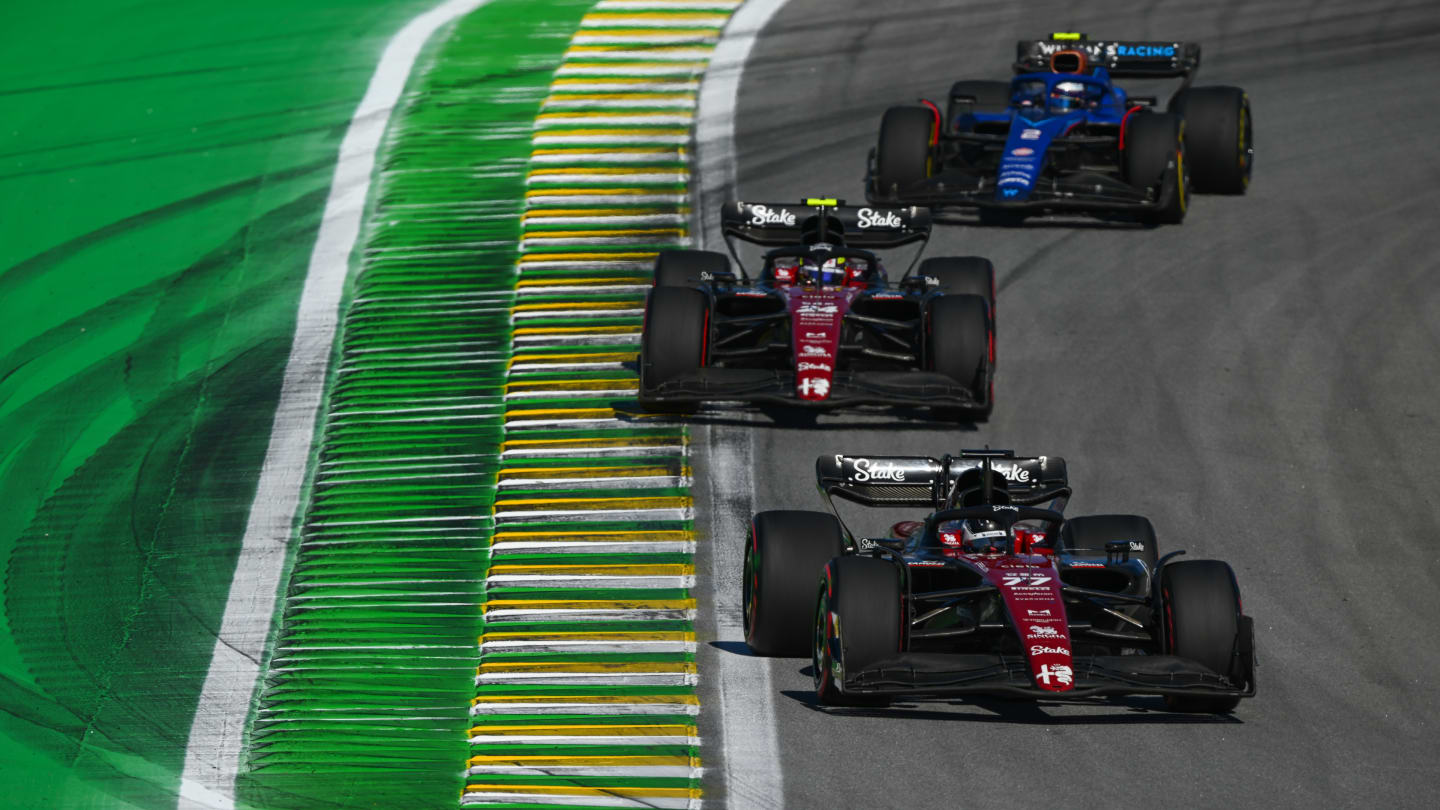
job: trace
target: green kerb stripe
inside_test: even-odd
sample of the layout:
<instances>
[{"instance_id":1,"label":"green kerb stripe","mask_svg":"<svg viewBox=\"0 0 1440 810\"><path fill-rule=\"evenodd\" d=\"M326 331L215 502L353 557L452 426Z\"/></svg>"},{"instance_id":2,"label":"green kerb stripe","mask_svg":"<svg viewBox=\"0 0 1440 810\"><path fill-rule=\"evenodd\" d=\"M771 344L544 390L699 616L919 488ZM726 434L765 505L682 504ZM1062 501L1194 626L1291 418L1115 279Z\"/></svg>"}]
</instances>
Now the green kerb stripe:
<instances>
[{"instance_id":1,"label":"green kerb stripe","mask_svg":"<svg viewBox=\"0 0 1440 810\"><path fill-rule=\"evenodd\" d=\"M506 409L502 391L510 358L510 325L532 128L569 38L593 0L497 0L458 22L422 61L386 138L329 399L320 457L265 687L254 718L240 798L246 806L301 808L338 807L454 808L461 789L483 585Z\"/></svg>"}]
</instances>

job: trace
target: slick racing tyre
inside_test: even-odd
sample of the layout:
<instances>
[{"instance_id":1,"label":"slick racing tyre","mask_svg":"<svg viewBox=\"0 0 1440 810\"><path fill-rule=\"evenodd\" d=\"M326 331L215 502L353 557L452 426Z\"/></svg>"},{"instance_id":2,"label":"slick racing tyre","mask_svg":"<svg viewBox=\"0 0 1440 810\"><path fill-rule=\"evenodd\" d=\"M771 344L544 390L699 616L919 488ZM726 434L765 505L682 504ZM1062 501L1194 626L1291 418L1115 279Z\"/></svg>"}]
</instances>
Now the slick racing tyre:
<instances>
[{"instance_id":1,"label":"slick racing tyre","mask_svg":"<svg viewBox=\"0 0 1440 810\"><path fill-rule=\"evenodd\" d=\"M1251 175L1253 160L1253 126L1248 96L1241 88L1226 86L1188 88L1176 96L1169 109L1182 116L1185 122L1186 154L1194 192L1241 195L1247 190Z\"/></svg>"},{"instance_id":2,"label":"slick racing tyre","mask_svg":"<svg viewBox=\"0 0 1440 810\"><path fill-rule=\"evenodd\" d=\"M759 513L754 517L745 550L742 580L742 608L746 642L756 654L766 656L802 657L809 650L814 588L826 563L844 553L844 537L838 520L828 513L792 510L776 510Z\"/></svg>"},{"instance_id":3,"label":"slick racing tyre","mask_svg":"<svg viewBox=\"0 0 1440 810\"><path fill-rule=\"evenodd\" d=\"M1128 558L1143 560L1152 574L1159 559L1158 544L1153 526L1149 519L1138 515L1109 514L1081 516L1069 519L1062 526L1059 538L1060 549L1070 552L1092 553L1096 556L1106 556L1105 546L1107 542L1120 541L1127 543Z\"/></svg>"},{"instance_id":4,"label":"slick racing tyre","mask_svg":"<svg viewBox=\"0 0 1440 810\"><path fill-rule=\"evenodd\" d=\"M993 409L993 336L989 314L989 306L985 298L979 295L943 295L931 301L929 315L929 354L931 370L946 376L968 388L973 399L982 405L956 413L945 411L945 415L978 421L988 418Z\"/></svg>"},{"instance_id":5,"label":"slick racing tyre","mask_svg":"<svg viewBox=\"0 0 1440 810\"><path fill-rule=\"evenodd\" d=\"M950 90L946 124L947 129L953 132L962 130L956 126L958 119L967 114L1002 114L1008 111L1011 95L1009 82L988 80L964 80L955 82ZM974 97L975 104L957 102L956 97Z\"/></svg>"},{"instance_id":6,"label":"slick racing tyre","mask_svg":"<svg viewBox=\"0 0 1440 810\"><path fill-rule=\"evenodd\" d=\"M1130 116L1123 133L1124 148L1122 160L1126 182L1140 190L1154 188L1158 190L1158 208L1146 211L1141 218L1147 225L1178 224L1184 220L1188 202L1188 192L1185 159L1184 121L1177 115L1140 113Z\"/></svg>"},{"instance_id":7,"label":"slick racing tyre","mask_svg":"<svg viewBox=\"0 0 1440 810\"><path fill-rule=\"evenodd\" d=\"M1195 560L1169 563L1160 570L1160 581L1162 634L1166 653L1195 661L1238 683L1243 680L1246 662L1241 660L1240 632L1242 625L1238 588L1231 567L1222 561ZM1177 712L1224 713L1232 711L1240 701L1238 697L1187 696L1166 696L1167 707Z\"/></svg>"},{"instance_id":8,"label":"slick racing tyre","mask_svg":"<svg viewBox=\"0 0 1440 810\"><path fill-rule=\"evenodd\" d=\"M894 563L870 557L848 556L834 558L824 567L815 611L812 650L813 675L818 700L825 705L871 705L887 702L877 698L859 699L845 694L839 686L845 677L902 650L904 617L899 573Z\"/></svg>"},{"instance_id":9,"label":"slick racing tyre","mask_svg":"<svg viewBox=\"0 0 1440 810\"><path fill-rule=\"evenodd\" d=\"M935 279L938 283L938 288L947 295L963 294L978 295L986 300L992 327L995 320L995 276L993 263L989 259L971 256L967 257L936 257L923 260L917 272L920 276Z\"/></svg>"},{"instance_id":10,"label":"slick racing tyre","mask_svg":"<svg viewBox=\"0 0 1440 810\"><path fill-rule=\"evenodd\" d=\"M729 259L723 254L711 251L683 249L664 251L658 254L654 268L654 287L695 287L719 274L729 272Z\"/></svg>"},{"instance_id":11,"label":"slick racing tyre","mask_svg":"<svg viewBox=\"0 0 1440 810\"><path fill-rule=\"evenodd\" d=\"M698 290L679 287L656 287L649 294L642 331L638 401L643 409L654 412L682 412L693 410L693 405L663 403L654 398L655 392L662 383L696 373L704 365L708 338L710 304L706 294Z\"/></svg>"},{"instance_id":12,"label":"slick racing tyre","mask_svg":"<svg viewBox=\"0 0 1440 810\"><path fill-rule=\"evenodd\" d=\"M932 139L935 125L935 114L926 106L906 106L888 108L882 119L876 153L873 195L877 200L896 199L906 190L928 178L930 171Z\"/></svg>"}]
</instances>

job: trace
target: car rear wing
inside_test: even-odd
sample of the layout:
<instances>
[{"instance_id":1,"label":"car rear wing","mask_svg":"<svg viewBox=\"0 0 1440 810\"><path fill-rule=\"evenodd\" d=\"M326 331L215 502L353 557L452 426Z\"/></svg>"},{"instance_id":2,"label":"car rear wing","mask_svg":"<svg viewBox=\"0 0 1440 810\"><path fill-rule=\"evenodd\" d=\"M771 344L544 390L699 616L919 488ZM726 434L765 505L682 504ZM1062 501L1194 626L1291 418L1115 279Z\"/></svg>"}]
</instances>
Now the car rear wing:
<instances>
[{"instance_id":1,"label":"car rear wing","mask_svg":"<svg viewBox=\"0 0 1440 810\"><path fill-rule=\"evenodd\" d=\"M819 241L843 241L847 246L861 248L893 247L928 239L931 229L931 216L928 209L915 207L887 208L846 206L843 200L810 198L797 204L731 201L724 204L721 212L722 232L728 237L734 237L757 245L775 247L800 244L807 231L820 230Z\"/></svg>"},{"instance_id":2,"label":"car rear wing","mask_svg":"<svg viewBox=\"0 0 1440 810\"><path fill-rule=\"evenodd\" d=\"M1083 34L1056 33L1046 40L1022 40L1017 43L1017 56L1013 67L1016 73L1052 71L1052 56L1065 50L1084 54L1088 68L1104 67L1113 78L1188 78L1200 67L1200 44L1175 41L1090 40ZM1059 67L1062 72L1069 68Z\"/></svg>"},{"instance_id":3,"label":"car rear wing","mask_svg":"<svg viewBox=\"0 0 1440 810\"><path fill-rule=\"evenodd\" d=\"M1070 496L1065 461L1058 457L1017 457L1007 450L964 450L957 456L946 456L942 459L908 456L861 456L837 454L819 456L816 463L817 484L824 494L868 506L909 506L943 509L955 494L954 489L967 472L979 470L982 483L987 466L992 479L984 484L987 488L1002 486L1011 504L1035 505Z\"/></svg>"}]
</instances>

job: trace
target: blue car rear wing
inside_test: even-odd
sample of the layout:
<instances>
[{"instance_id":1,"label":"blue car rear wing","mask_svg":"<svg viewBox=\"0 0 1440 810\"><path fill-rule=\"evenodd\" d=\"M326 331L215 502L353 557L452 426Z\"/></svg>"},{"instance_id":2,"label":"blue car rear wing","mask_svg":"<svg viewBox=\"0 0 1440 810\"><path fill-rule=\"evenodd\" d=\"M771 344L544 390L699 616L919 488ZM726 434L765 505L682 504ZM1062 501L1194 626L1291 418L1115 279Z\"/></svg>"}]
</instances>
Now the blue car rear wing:
<instances>
[{"instance_id":1,"label":"blue car rear wing","mask_svg":"<svg viewBox=\"0 0 1440 810\"><path fill-rule=\"evenodd\" d=\"M1090 40L1082 34L1056 34L1049 40L1022 40L1017 43L1017 57L1013 67L1015 73L1046 72L1050 71L1069 72L1074 69L1074 59L1063 60L1059 63L1052 63L1052 57L1063 52L1077 52L1085 56L1085 69L1105 68L1112 78L1188 78L1200 67L1200 44L1174 41L1154 41Z\"/></svg>"}]
</instances>

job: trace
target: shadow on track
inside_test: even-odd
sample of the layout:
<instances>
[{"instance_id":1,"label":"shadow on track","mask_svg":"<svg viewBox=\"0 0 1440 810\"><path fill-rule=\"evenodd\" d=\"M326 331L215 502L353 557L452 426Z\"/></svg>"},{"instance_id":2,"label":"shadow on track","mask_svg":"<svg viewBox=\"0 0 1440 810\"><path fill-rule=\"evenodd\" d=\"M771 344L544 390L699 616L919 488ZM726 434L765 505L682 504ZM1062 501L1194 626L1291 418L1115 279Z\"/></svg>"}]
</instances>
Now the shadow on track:
<instances>
[{"instance_id":1,"label":"shadow on track","mask_svg":"<svg viewBox=\"0 0 1440 810\"><path fill-rule=\"evenodd\" d=\"M885 707L825 707L820 705L814 693L808 690L783 690L779 693L819 714L840 717L867 717L900 720L1058 726L1132 725L1242 725L1243 721L1232 715L1186 714L1167 711L1161 698L1131 697L1066 701L1033 701L1017 699L981 698L962 700L926 701L930 705L938 705L961 709L978 710L989 713L946 711L924 708L919 703L900 701ZM1113 709L1117 713L1098 715L1053 714L1046 711L1047 707L1080 707Z\"/></svg>"}]
</instances>

